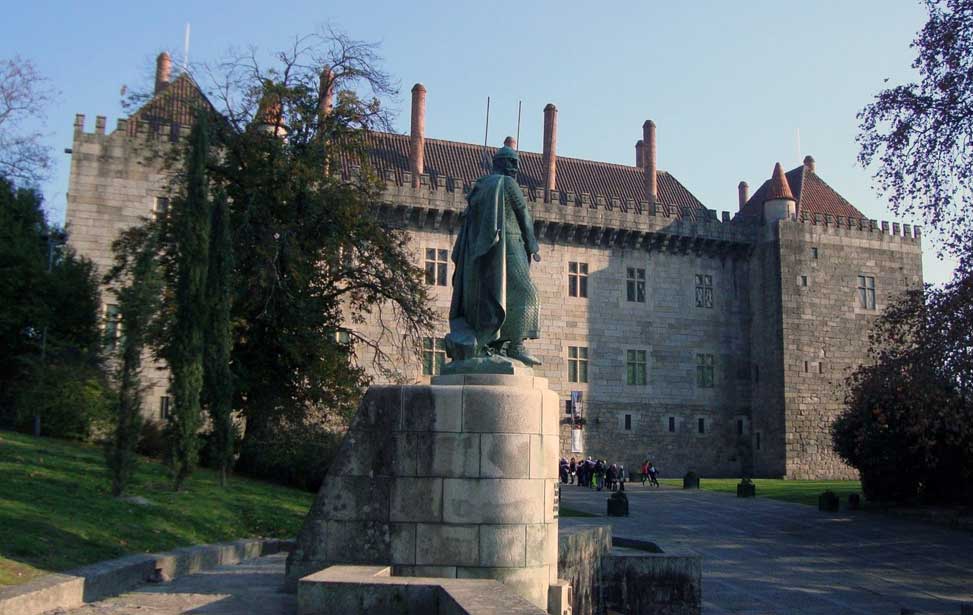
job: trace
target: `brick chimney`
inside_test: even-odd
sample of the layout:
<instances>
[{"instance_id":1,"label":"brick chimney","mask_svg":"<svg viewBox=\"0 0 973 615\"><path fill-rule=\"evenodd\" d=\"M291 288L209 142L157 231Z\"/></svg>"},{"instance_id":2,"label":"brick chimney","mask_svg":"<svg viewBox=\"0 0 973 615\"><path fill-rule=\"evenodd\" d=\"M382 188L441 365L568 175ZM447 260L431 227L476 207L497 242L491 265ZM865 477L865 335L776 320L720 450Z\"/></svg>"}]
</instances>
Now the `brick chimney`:
<instances>
[{"instance_id":1,"label":"brick chimney","mask_svg":"<svg viewBox=\"0 0 973 615\"><path fill-rule=\"evenodd\" d=\"M157 57L154 93L157 94L167 87L170 81L171 71L171 58L167 52L162 52Z\"/></svg>"},{"instance_id":2,"label":"brick chimney","mask_svg":"<svg viewBox=\"0 0 973 615\"><path fill-rule=\"evenodd\" d=\"M742 211L746 204L749 199L749 187L747 181L741 181L738 185L739 210Z\"/></svg>"},{"instance_id":3,"label":"brick chimney","mask_svg":"<svg viewBox=\"0 0 973 615\"><path fill-rule=\"evenodd\" d=\"M424 173L424 151L425 139L424 135L425 117L425 108L426 88L420 83L416 83L412 89L411 130L409 160L413 186L418 188L420 180L419 176Z\"/></svg>"},{"instance_id":4,"label":"brick chimney","mask_svg":"<svg viewBox=\"0 0 973 615\"><path fill-rule=\"evenodd\" d=\"M645 164L644 159L644 141L640 139L636 142L635 147L636 161L635 166L639 168L644 168Z\"/></svg>"},{"instance_id":5,"label":"brick chimney","mask_svg":"<svg viewBox=\"0 0 973 615\"><path fill-rule=\"evenodd\" d=\"M543 157L544 187L546 195L552 190L556 190L556 174L557 156L556 152L557 142L557 110L554 104L548 103L544 108Z\"/></svg>"},{"instance_id":6,"label":"brick chimney","mask_svg":"<svg viewBox=\"0 0 973 615\"><path fill-rule=\"evenodd\" d=\"M643 125L643 133L644 151L643 158L647 187L647 197L650 203L657 203L657 160L656 137L656 124L651 120L647 120Z\"/></svg>"},{"instance_id":7,"label":"brick chimney","mask_svg":"<svg viewBox=\"0 0 973 615\"><path fill-rule=\"evenodd\" d=\"M331 68L326 66L321 73L319 90L321 98L320 103L320 113L322 119L328 116L332 112L333 106L334 82L334 74Z\"/></svg>"}]
</instances>

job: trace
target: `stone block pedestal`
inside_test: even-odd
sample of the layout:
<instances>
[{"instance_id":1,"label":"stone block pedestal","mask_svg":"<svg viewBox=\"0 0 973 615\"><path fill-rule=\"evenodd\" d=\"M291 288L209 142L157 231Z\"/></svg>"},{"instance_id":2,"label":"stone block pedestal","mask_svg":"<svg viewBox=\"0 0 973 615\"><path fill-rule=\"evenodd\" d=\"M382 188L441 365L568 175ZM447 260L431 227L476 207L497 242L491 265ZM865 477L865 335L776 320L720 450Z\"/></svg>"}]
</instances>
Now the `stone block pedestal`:
<instances>
[{"instance_id":1,"label":"stone block pedestal","mask_svg":"<svg viewBox=\"0 0 973 615\"><path fill-rule=\"evenodd\" d=\"M299 578L336 564L391 565L394 575L499 580L540 608L547 609L549 585L557 583L558 521L559 400L543 378L521 375L469 375L440 376L429 385L371 387L367 392L304 525L287 565L288 586L295 587Z\"/></svg>"}]
</instances>

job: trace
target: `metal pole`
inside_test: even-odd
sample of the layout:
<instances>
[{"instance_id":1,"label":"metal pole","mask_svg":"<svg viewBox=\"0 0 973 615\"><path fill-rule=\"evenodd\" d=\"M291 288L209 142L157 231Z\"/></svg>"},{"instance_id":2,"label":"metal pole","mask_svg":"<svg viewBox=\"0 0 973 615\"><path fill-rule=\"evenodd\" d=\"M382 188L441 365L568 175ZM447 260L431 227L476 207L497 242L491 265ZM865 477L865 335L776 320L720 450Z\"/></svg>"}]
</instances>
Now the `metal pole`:
<instances>
[{"instance_id":1,"label":"metal pole","mask_svg":"<svg viewBox=\"0 0 973 615\"><path fill-rule=\"evenodd\" d=\"M486 116L485 128L484 145L484 164L489 172L490 166L489 162L488 139L489 126L490 108L490 98L488 95L487 99Z\"/></svg>"},{"instance_id":2,"label":"metal pole","mask_svg":"<svg viewBox=\"0 0 973 615\"><path fill-rule=\"evenodd\" d=\"M517 151L519 154L519 143L520 135L521 119L522 101L518 101L518 109L517 130L516 135Z\"/></svg>"}]
</instances>

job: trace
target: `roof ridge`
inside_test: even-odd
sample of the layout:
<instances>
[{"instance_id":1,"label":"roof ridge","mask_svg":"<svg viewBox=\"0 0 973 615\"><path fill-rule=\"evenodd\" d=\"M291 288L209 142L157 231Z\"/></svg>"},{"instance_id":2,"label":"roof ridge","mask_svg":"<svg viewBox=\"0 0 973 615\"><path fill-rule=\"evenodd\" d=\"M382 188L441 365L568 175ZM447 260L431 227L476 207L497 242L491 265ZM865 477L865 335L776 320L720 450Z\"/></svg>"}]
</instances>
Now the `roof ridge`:
<instances>
[{"instance_id":1,"label":"roof ridge","mask_svg":"<svg viewBox=\"0 0 973 615\"><path fill-rule=\"evenodd\" d=\"M618 163L567 156L557 155L558 161L565 160L597 164L627 170L640 170L637 166ZM425 143L443 143L477 149L482 151L484 146L479 144L453 140L427 137ZM377 131L369 131L378 135L386 135L408 139L410 135L401 133L375 130ZM518 154L523 153L536 156L543 156L543 152L537 152L529 150L518 150ZM657 173L664 173L671 176L671 173L662 169L657 169Z\"/></svg>"}]
</instances>

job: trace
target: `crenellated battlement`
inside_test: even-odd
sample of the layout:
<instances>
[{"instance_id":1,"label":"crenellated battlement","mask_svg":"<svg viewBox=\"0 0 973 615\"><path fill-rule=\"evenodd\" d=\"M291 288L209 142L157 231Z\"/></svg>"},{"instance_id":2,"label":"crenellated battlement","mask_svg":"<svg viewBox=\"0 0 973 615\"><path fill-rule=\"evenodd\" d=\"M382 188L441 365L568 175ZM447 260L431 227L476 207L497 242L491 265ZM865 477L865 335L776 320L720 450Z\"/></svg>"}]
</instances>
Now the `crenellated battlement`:
<instances>
[{"instance_id":1,"label":"crenellated battlement","mask_svg":"<svg viewBox=\"0 0 973 615\"><path fill-rule=\"evenodd\" d=\"M671 206L611 198L607 196L545 190L522 185L521 190L532 207L536 235L541 239L603 247L617 247L652 251L741 256L747 253L756 238L757 228L731 220L727 211L720 220L712 210L698 211L678 210ZM399 225L417 228L450 228L458 224L466 209L466 196L472 185L465 178L437 175L421 174L416 187L411 172L387 170L382 177L386 186L380 207L383 216ZM350 167L349 179L360 172L360 167Z\"/></svg>"},{"instance_id":2,"label":"crenellated battlement","mask_svg":"<svg viewBox=\"0 0 973 615\"><path fill-rule=\"evenodd\" d=\"M173 143L177 142L188 137L190 128L179 123L167 122L151 122L143 120L133 120L126 118L118 118L114 130L107 132L107 116L96 116L95 123L95 130L91 132L85 132L86 115L82 114L76 114L74 124L74 140L83 140L91 142L96 142L100 139L127 138L132 140L155 144L168 142Z\"/></svg>"},{"instance_id":3,"label":"crenellated battlement","mask_svg":"<svg viewBox=\"0 0 973 615\"><path fill-rule=\"evenodd\" d=\"M831 232L837 233L843 231L845 235L854 234L866 239L898 238L903 241L920 244L922 235L920 226L896 222L892 222L861 218L855 218L825 214L816 214L810 215L802 212L801 216L790 218L791 222L816 228L817 231L826 233Z\"/></svg>"}]
</instances>

